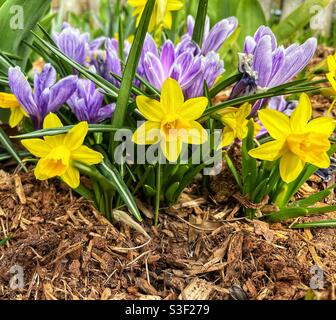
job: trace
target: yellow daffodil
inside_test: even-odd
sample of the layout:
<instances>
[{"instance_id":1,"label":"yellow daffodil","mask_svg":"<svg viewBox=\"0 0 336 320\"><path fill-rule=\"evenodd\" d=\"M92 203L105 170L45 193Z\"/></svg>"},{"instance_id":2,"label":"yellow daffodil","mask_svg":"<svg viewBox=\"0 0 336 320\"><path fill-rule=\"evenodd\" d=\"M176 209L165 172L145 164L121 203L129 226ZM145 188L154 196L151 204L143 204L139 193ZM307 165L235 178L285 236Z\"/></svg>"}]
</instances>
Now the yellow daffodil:
<instances>
[{"instance_id":1,"label":"yellow daffodil","mask_svg":"<svg viewBox=\"0 0 336 320\"><path fill-rule=\"evenodd\" d=\"M139 109L142 114L148 121L138 128L134 134L132 139L136 144L143 145L160 143L161 150L165 156L170 162L174 162L178 159L181 152L183 143L194 144L202 144L206 142L208 138L206 131L196 120L202 116L208 104L208 100L204 97L196 98L184 101L184 96L181 88L177 81L169 78L163 84L160 102L144 96L138 96L136 102Z\"/></svg>"},{"instance_id":2,"label":"yellow daffodil","mask_svg":"<svg viewBox=\"0 0 336 320\"><path fill-rule=\"evenodd\" d=\"M220 114L221 118L221 121L225 126L223 133L222 141L218 149L228 146L233 143L236 138L242 140L247 137L248 131L248 122L247 118L251 112L251 105L245 102L240 108L228 107L223 110ZM254 122L255 128L255 134L257 134L260 129L260 125Z\"/></svg>"},{"instance_id":3,"label":"yellow daffodil","mask_svg":"<svg viewBox=\"0 0 336 320\"><path fill-rule=\"evenodd\" d=\"M55 177L59 177L72 188L76 189L80 183L80 173L73 165L73 161L77 161L89 165L99 164L103 160L103 156L99 153L83 145L83 143L88 131L88 122L80 122L66 134L64 134L53 136L45 136L44 139L28 139L22 141L23 146L31 153L40 159L35 169L35 175L38 180L46 180ZM63 126L59 118L55 114L51 113L45 118L43 126L44 129L60 127Z\"/></svg>"},{"instance_id":4,"label":"yellow daffodil","mask_svg":"<svg viewBox=\"0 0 336 320\"><path fill-rule=\"evenodd\" d=\"M177 11L183 8L183 2L179 0L156 0L156 1L149 27L149 31L151 32L156 28L154 27L162 26L167 29L171 29L172 25L172 11ZM138 26L145 7L147 3L147 0L128 0L128 4L135 9L132 15L137 16L137 26Z\"/></svg>"},{"instance_id":5,"label":"yellow daffodil","mask_svg":"<svg viewBox=\"0 0 336 320\"><path fill-rule=\"evenodd\" d=\"M332 87L334 92L336 92L336 53L335 55L331 55L327 57L327 62L329 71L326 75L326 76ZM331 111L336 102L336 98L328 110L328 112L332 112Z\"/></svg>"},{"instance_id":6,"label":"yellow daffodil","mask_svg":"<svg viewBox=\"0 0 336 320\"><path fill-rule=\"evenodd\" d=\"M295 180L302 171L306 163L310 163L319 168L328 168L330 165L330 159L327 152L330 148L329 136L332 134L335 128L335 120L330 117L319 117L309 122L312 115L312 107L309 98L306 94L302 94L298 105L290 118L278 111L268 109L259 111L259 119L268 131L271 137L276 140L264 144L257 148L250 151L249 155L255 158L268 161L274 161L280 158L280 174L283 181L289 183Z\"/></svg>"},{"instance_id":7,"label":"yellow daffodil","mask_svg":"<svg viewBox=\"0 0 336 320\"><path fill-rule=\"evenodd\" d=\"M9 125L13 128L15 127L22 121L25 116L28 117L27 113L25 111L16 98L13 94L4 93L0 93L0 108L10 109L11 113L9 120Z\"/></svg>"},{"instance_id":8,"label":"yellow daffodil","mask_svg":"<svg viewBox=\"0 0 336 320\"><path fill-rule=\"evenodd\" d=\"M336 91L336 53L335 55L331 55L327 57L327 61L329 72L326 76L335 91Z\"/></svg>"}]
</instances>

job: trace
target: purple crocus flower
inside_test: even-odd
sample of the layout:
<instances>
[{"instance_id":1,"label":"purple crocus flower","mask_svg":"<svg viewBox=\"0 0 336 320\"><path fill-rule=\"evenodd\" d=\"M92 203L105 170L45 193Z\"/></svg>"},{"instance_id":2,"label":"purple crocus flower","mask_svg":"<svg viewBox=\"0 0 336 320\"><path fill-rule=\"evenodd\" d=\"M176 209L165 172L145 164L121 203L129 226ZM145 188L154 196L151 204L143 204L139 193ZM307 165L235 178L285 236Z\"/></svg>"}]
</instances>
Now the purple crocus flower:
<instances>
[{"instance_id":1,"label":"purple crocus flower","mask_svg":"<svg viewBox=\"0 0 336 320\"><path fill-rule=\"evenodd\" d=\"M75 91L77 87L77 83L78 79L77 76L69 76L56 83L56 71L50 64L46 64L41 73L35 72L34 77L34 93L29 83L19 67L9 68L8 79L11 90L32 120L34 125L35 129L41 129L45 117L52 112L57 112L62 105L68 100Z\"/></svg>"},{"instance_id":2,"label":"purple crocus flower","mask_svg":"<svg viewBox=\"0 0 336 320\"><path fill-rule=\"evenodd\" d=\"M199 46L190 40L185 41L184 46L190 50L182 50L179 45L175 48L173 43L168 39L162 47L161 52L157 49L154 39L148 34L146 38L145 43L140 62L138 73L160 91L163 84L167 78L173 78L179 83L184 93L186 98L191 98L203 95L204 81L206 81L210 89L218 78L224 71L224 63L220 59L219 55L212 51L205 55L202 55Z\"/></svg>"},{"instance_id":3,"label":"purple crocus flower","mask_svg":"<svg viewBox=\"0 0 336 320\"><path fill-rule=\"evenodd\" d=\"M98 123L111 118L113 113L115 109L115 104L105 105L107 106L102 107L104 100L104 94L100 92L92 81L88 80L80 79L78 82L78 87L76 92L71 97L68 101L68 104L79 121L86 121L92 124Z\"/></svg>"},{"instance_id":4,"label":"purple crocus flower","mask_svg":"<svg viewBox=\"0 0 336 320\"><path fill-rule=\"evenodd\" d=\"M83 66L88 66L93 56L94 52L100 48L104 41L106 37L101 37L96 39L91 42L89 40L89 34L87 33L81 34L79 30L74 28L67 23L63 23L62 30L59 34L54 32L52 37L56 44L63 53L75 61Z\"/></svg>"},{"instance_id":5,"label":"purple crocus flower","mask_svg":"<svg viewBox=\"0 0 336 320\"><path fill-rule=\"evenodd\" d=\"M202 54L205 55L213 51L217 52L222 46L227 38L229 38L238 26L238 22L237 18L233 17L229 17L220 21L210 30L210 20L208 16L205 25L204 34L201 51ZM191 41L193 34L195 22L194 18L192 16L188 16L188 34L183 37L182 43L187 44L187 40Z\"/></svg>"},{"instance_id":6,"label":"purple crocus flower","mask_svg":"<svg viewBox=\"0 0 336 320\"><path fill-rule=\"evenodd\" d=\"M115 39L105 39L105 50L100 50L96 51L92 60L92 63L95 68L96 72L116 86L119 87L121 83L113 77L111 73L113 73L119 76L122 76L122 62L119 56L119 42ZM124 43L124 55L127 59L131 47L130 43L126 40Z\"/></svg>"},{"instance_id":7,"label":"purple crocus flower","mask_svg":"<svg viewBox=\"0 0 336 320\"><path fill-rule=\"evenodd\" d=\"M286 48L277 45L277 41L271 29L261 25L253 37L248 36L245 40L244 52L239 55L240 60L239 65L239 71L244 74L242 80L237 83L232 92L231 98L235 98L244 95L253 94L258 91L262 92L268 89L287 83L306 67L308 63L315 53L318 41L314 38L310 38L303 45L294 44ZM257 102L252 111L253 114L268 100L262 100Z\"/></svg>"}]
</instances>

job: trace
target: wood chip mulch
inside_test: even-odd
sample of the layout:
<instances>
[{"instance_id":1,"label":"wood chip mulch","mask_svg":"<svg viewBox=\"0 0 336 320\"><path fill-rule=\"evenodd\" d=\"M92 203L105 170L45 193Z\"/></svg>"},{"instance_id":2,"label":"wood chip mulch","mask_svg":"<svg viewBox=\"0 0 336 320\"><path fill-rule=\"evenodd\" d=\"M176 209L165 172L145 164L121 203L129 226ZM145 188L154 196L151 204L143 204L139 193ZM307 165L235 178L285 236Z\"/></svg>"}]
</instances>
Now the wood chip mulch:
<instances>
[{"instance_id":1,"label":"wood chip mulch","mask_svg":"<svg viewBox=\"0 0 336 320\"><path fill-rule=\"evenodd\" d=\"M336 230L304 231L290 230L280 225L271 226L262 222L251 222L237 218L240 205L215 205L201 197L197 197L187 190L179 204L172 208L162 210L159 228L152 227L152 219L147 218L142 225L151 238L123 224L112 225L94 209L90 202L78 198L60 182L37 182L31 174L9 175L0 170L0 239L12 238L0 247L0 299L49 299L159 299L300 299L307 298L334 299L336 294ZM13 268L21 267L24 273L24 289L13 289ZM140 202L144 215L151 217L151 208ZM314 271L323 270L322 278L314 278ZM310 287L316 288L316 284L322 288L313 291Z\"/></svg>"}]
</instances>

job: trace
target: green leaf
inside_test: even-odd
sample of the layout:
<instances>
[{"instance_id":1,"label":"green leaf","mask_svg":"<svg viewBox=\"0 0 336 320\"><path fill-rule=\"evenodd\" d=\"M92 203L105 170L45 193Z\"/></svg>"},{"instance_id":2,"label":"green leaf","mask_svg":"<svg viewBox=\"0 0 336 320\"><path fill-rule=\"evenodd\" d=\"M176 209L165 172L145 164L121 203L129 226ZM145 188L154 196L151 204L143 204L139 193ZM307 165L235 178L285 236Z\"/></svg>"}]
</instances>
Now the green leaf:
<instances>
[{"instance_id":1,"label":"green leaf","mask_svg":"<svg viewBox=\"0 0 336 320\"><path fill-rule=\"evenodd\" d=\"M68 133L71 129L75 127L75 125L71 125L62 127L58 128L55 128L43 129L24 134L11 137L13 139L25 139L40 138L46 136L53 136ZM110 125L96 124L91 124L90 123L88 132L113 132L121 129L119 129L115 128Z\"/></svg>"},{"instance_id":2,"label":"green leaf","mask_svg":"<svg viewBox=\"0 0 336 320\"><path fill-rule=\"evenodd\" d=\"M239 22L241 31L238 38L238 43L242 46L244 42L246 36L253 36L254 34L261 25L266 25L267 23L265 15L261 5L258 0L240 0L238 5L237 10L236 16Z\"/></svg>"},{"instance_id":3,"label":"green leaf","mask_svg":"<svg viewBox=\"0 0 336 320\"><path fill-rule=\"evenodd\" d=\"M124 202L127 206L136 219L141 222L142 220L141 215L138 209L134 198L128 188L119 172L114 166L109 163L109 165L106 164L107 159L104 160L106 161L99 165L98 166L101 170L102 174L112 183Z\"/></svg>"},{"instance_id":4,"label":"green leaf","mask_svg":"<svg viewBox=\"0 0 336 320\"><path fill-rule=\"evenodd\" d=\"M303 29L309 22L313 16L314 16L318 13L317 9L328 6L329 0L305 0L301 5L282 21L274 28L274 32L278 40L281 42L285 41L289 38L293 37L298 31Z\"/></svg>"},{"instance_id":5,"label":"green leaf","mask_svg":"<svg viewBox=\"0 0 336 320\"><path fill-rule=\"evenodd\" d=\"M23 58L18 64L24 69L26 65L29 55L29 48L23 44L23 41L31 42L32 35L30 31L34 29L42 17L46 14L51 2L50 0L35 0L31 1L23 0L8 0L0 7L0 41L2 50L19 56Z\"/></svg>"},{"instance_id":6,"label":"green leaf","mask_svg":"<svg viewBox=\"0 0 336 320\"><path fill-rule=\"evenodd\" d=\"M197 14L192 38L194 42L196 42L202 48L202 44L204 35L205 24L207 15L208 1L209 0L199 0L199 2Z\"/></svg>"},{"instance_id":7,"label":"green leaf","mask_svg":"<svg viewBox=\"0 0 336 320\"><path fill-rule=\"evenodd\" d=\"M0 247L5 245L6 243L12 239L12 237L8 236L10 237L7 237L3 239L0 240Z\"/></svg>"},{"instance_id":8,"label":"green leaf","mask_svg":"<svg viewBox=\"0 0 336 320\"><path fill-rule=\"evenodd\" d=\"M123 74L123 78L121 84L119 94L116 105L116 108L112 120L112 126L119 128L123 126L127 112L129 101L131 94L134 79L140 58L144 42L149 25L152 14L154 8L155 0L148 0L144 10L138 27L135 36L128 58ZM110 155L112 156L115 148L117 144L114 140L114 134L112 134L110 144Z\"/></svg>"},{"instance_id":9,"label":"green leaf","mask_svg":"<svg viewBox=\"0 0 336 320\"><path fill-rule=\"evenodd\" d=\"M1 127L0 128L0 144L3 145L3 146L16 162L21 165L25 172L29 172L28 171L26 167L23 163L18 153L13 145L9 139L7 135Z\"/></svg>"},{"instance_id":10,"label":"green leaf","mask_svg":"<svg viewBox=\"0 0 336 320\"><path fill-rule=\"evenodd\" d=\"M294 219L300 217L315 215L336 211L336 206L325 206L327 207L307 208L286 208L276 212L264 216L261 218L265 220L268 222L273 223L282 222L287 220Z\"/></svg>"},{"instance_id":11,"label":"green leaf","mask_svg":"<svg viewBox=\"0 0 336 320\"><path fill-rule=\"evenodd\" d=\"M293 229L297 229L316 228L331 228L329 227L335 228L336 226L336 220L321 220L323 221L318 221L310 222L299 224L295 224L291 226L289 227Z\"/></svg>"},{"instance_id":12,"label":"green leaf","mask_svg":"<svg viewBox=\"0 0 336 320\"><path fill-rule=\"evenodd\" d=\"M180 182L175 182L168 188L165 194L165 197L167 201L169 204L173 204L175 200L174 196L176 192L180 185Z\"/></svg>"},{"instance_id":13,"label":"green leaf","mask_svg":"<svg viewBox=\"0 0 336 320\"><path fill-rule=\"evenodd\" d=\"M213 98L222 91L228 87L239 81L242 77L242 74L237 74L233 76L218 83L215 87L210 90L210 97Z\"/></svg>"},{"instance_id":14,"label":"green leaf","mask_svg":"<svg viewBox=\"0 0 336 320\"><path fill-rule=\"evenodd\" d=\"M333 186L329 188L316 193L312 195L307 198L294 202L293 205L301 207L308 207L313 205L317 203L318 202L322 201L330 195L333 191L333 190L336 186L336 185L333 185Z\"/></svg>"}]
</instances>

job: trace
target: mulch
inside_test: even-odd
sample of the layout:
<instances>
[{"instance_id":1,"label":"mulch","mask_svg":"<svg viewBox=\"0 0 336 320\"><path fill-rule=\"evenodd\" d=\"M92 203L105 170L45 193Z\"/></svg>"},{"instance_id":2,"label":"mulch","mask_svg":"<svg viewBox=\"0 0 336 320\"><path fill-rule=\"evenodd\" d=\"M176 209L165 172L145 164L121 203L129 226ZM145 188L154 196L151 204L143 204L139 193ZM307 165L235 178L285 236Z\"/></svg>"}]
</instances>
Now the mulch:
<instances>
[{"instance_id":1,"label":"mulch","mask_svg":"<svg viewBox=\"0 0 336 320\"><path fill-rule=\"evenodd\" d=\"M142 232L123 223L111 224L95 210L91 203L74 195L72 191L59 181L37 182L32 174L19 174L9 175L2 171L0 175L0 239L11 237L0 249L0 298L29 300L42 299L54 300L63 299L132 299L136 300L185 299L195 300L200 299L298 299L309 298L334 299L336 294L336 231L332 229L306 231L289 229L281 225L271 225L258 221L249 221L239 217L240 205L234 203L221 205L196 195L198 186L186 190L180 203L171 208L163 208L160 218L160 224L157 228L152 225L151 208L141 202L140 207L146 217L142 225L146 232ZM16 289L10 286L14 266L22 266L24 274L24 289ZM320 268L324 273L318 284L324 287L315 291L310 288ZM305 192L312 192L307 184Z\"/></svg>"}]
</instances>

